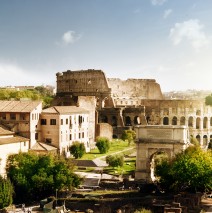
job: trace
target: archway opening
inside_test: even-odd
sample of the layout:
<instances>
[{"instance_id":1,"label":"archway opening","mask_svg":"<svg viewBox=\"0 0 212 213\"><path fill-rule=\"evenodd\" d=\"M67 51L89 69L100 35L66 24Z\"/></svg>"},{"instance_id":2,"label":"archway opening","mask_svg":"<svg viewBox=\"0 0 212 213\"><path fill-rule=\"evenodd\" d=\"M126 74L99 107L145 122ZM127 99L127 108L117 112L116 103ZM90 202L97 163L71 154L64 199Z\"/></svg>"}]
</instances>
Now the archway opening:
<instances>
[{"instance_id":1,"label":"archway opening","mask_svg":"<svg viewBox=\"0 0 212 213\"><path fill-rule=\"evenodd\" d=\"M131 126L131 119L128 115L125 120L125 125L127 126Z\"/></svg>"},{"instance_id":2,"label":"archway opening","mask_svg":"<svg viewBox=\"0 0 212 213\"><path fill-rule=\"evenodd\" d=\"M163 164L163 162L167 161L169 157L167 153L163 151L159 151L155 153L151 156L150 161L150 175L152 182L156 182L160 179L159 178L157 175L156 169L157 167L158 166Z\"/></svg>"},{"instance_id":3,"label":"archway opening","mask_svg":"<svg viewBox=\"0 0 212 213\"><path fill-rule=\"evenodd\" d=\"M134 123L135 125L139 125L141 122L140 121L140 117L139 116L135 116L134 119Z\"/></svg>"},{"instance_id":4,"label":"archway opening","mask_svg":"<svg viewBox=\"0 0 212 213\"><path fill-rule=\"evenodd\" d=\"M172 120L172 125L177 125L177 117L175 115Z\"/></svg>"},{"instance_id":5,"label":"archway opening","mask_svg":"<svg viewBox=\"0 0 212 213\"><path fill-rule=\"evenodd\" d=\"M168 117L164 117L163 120L163 125L169 125L169 118Z\"/></svg>"},{"instance_id":6,"label":"archway opening","mask_svg":"<svg viewBox=\"0 0 212 213\"><path fill-rule=\"evenodd\" d=\"M180 118L180 125L185 125L185 117L184 116Z\"/></svg>"}]
</instances>

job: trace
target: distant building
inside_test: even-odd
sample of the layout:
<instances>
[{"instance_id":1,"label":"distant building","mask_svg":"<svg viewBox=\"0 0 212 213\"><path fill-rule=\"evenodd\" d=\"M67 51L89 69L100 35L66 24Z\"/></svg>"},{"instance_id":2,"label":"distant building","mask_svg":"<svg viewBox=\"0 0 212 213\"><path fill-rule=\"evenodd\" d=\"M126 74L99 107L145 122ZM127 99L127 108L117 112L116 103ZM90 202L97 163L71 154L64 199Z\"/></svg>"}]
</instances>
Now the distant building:
<instances>
[{"instance_id":1,"label":"distant building","mask_svg":"<svg viewBox=\"0 0 212 213\"><path fill-rule=\"evenodd\" d=\"M73 106L55 106L43 110L41 114L40 125L41 136L40 141L50 145L58 148L58 152L68 157L70 157L69 148L74 141L78 141L84 144L87 152L90 151L89 132L88 133L89 121L89 111L79 107Z\"/></svg>"},{"instance_id":2,"label":"distant building","mask_svg":"<svg viewBox=\"0 0 212 213\"><path fill-rule=\"evenodd\" d=\"M0 127L0 174L1 176L5 176L6 175L6 171L5 170L7 157L12 154L17 154L20 152L28 152L29 148L29 140L30 139L15 135L15 133L5 129L6 128Z\"/></svg>"}]
</instances>

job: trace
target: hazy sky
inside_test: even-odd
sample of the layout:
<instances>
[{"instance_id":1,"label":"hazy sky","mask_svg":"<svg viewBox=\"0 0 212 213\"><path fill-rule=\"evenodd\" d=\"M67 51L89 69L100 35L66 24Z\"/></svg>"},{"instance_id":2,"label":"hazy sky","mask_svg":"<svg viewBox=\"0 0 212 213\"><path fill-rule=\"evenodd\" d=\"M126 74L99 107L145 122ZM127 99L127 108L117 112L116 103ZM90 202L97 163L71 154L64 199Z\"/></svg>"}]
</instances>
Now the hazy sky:
<instances>
[{"instance_id":1,"label":"hazy sky","mask_svg":"<svg viewBox=\"0 0 212 213\"><path fill-rule=\"evenodd\" d=\"M0 86L13 85L36 85L47 84L56 85L56 73L68 70L95 69L100 69L104 71L107 77L112 77L124 79L130 78L155 79L161 86L163 92L174 90L199 89L212 89L212 0L86 0L0 0Z\"/></svg>"}]
</instances>

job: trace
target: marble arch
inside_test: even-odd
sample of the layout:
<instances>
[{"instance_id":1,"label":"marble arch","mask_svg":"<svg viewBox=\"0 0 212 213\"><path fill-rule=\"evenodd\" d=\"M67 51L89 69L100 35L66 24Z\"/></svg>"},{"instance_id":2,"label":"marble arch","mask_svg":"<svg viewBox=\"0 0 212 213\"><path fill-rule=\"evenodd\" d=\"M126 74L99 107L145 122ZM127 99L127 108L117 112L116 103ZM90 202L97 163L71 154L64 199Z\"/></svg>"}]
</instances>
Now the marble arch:
<instances>
[{"instance_id":1,"label":"marble arch","mask_svg":"<svg viewBox=\"0 0 212 213\"><path fill-rule=\"evenodd\" d=\"M150 125L146 126L137 126L134 128L136 132L136 147L137 153L136 164L135 179L144 181L151 182L151 160L153 155L159 152L165 152L171 159L175 154L180 152L188 147L189 143L189 137L188 128L184 126L175 126L177 125L172 126Z\"/></svg>"}]
</instances>

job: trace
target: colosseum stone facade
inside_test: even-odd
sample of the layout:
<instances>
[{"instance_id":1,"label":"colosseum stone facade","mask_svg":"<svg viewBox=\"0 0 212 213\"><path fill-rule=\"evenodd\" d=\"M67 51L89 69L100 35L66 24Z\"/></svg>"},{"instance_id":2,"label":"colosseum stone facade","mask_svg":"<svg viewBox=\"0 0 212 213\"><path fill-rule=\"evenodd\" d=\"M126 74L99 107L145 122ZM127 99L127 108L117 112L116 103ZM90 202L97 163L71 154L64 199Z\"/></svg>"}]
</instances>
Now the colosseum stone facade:
<instances>
[{"instance_id":1,"label":"colosseum stone facade","mask_svg":"<svg viewBox=\"0 0 212 213\"><path fill-rule=\"evenodd\" d=\"M109 123L113 128L113 137L118 138L121 136L123 129L132 128L136 125L176 125L187 126L189 129L189 134L197 139L204 148L212 138L212 108L205 105L204 100L164 100L160 85L153 79L132 79L122 80L118 78L107 78L103 71L99 70L90 70L69 71L71 70L56 74L57 80L57 93L53 105L79 105L83 107L81 103L84 97L88 99L96 97L94 102L93 100L93 109L96 113L96 123Z\"/></svg>"}]
</instances>

